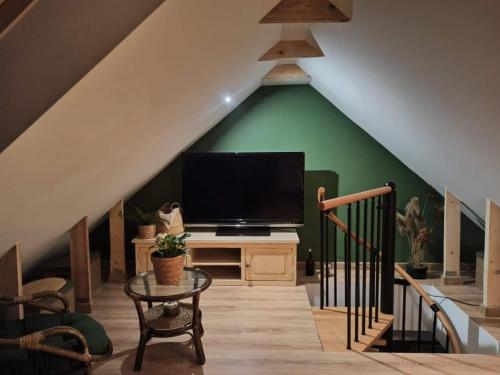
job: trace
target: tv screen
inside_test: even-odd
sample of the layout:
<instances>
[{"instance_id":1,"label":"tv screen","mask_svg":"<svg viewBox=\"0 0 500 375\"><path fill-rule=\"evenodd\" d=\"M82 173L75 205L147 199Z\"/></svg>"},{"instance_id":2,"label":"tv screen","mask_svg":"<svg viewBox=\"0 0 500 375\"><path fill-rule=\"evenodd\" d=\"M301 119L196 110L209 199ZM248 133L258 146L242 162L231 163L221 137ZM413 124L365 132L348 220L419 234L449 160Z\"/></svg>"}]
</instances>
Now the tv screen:
<instances>
[{"instance_id":1,"label":"tv screen","mask_svg":"<svg viewBox=\"0 0 500 375\"><path fill-rule=\"evenodd\" d=\"M186 153L182 156L184 161L183 178L183 200L184 220L187 226L233 226L298 226L303 224L304 208L304 153L296 152L284 152L280 153Z\"/></svg>"}]
</instances>

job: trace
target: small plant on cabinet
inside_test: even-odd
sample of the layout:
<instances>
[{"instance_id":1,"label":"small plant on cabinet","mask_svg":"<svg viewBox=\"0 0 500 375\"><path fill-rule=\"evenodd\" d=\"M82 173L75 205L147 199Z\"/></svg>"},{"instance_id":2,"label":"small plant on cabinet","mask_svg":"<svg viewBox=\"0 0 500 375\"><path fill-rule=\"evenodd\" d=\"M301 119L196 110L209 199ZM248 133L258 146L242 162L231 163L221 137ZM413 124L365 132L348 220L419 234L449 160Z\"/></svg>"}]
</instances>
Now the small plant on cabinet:
<instances>
[{"instance_id":1,"label":"small plant on cabinet","mask_svg":"<svg viewBox=\"0 0 500 375\"><path fill-rule=\"evenodd\" d=\"M156 213L151 213L142 211L139 207L135 206L132 214L125 215L126 219L133 221L138 225L139 237L145 239L150 238L154 238L156 231L156 224L163 223L163 221L158 217Z\"/></svg>"}]
</instances>

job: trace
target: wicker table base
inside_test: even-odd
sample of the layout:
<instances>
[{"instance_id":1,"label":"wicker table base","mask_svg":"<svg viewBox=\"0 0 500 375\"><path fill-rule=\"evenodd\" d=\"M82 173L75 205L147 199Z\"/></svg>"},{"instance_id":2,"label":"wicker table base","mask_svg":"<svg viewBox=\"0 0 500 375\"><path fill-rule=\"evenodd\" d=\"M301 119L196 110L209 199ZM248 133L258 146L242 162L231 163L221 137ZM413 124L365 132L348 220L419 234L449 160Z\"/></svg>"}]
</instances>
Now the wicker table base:
<instances>
[{"instance_id":1,"label":"wicker table base","mask_svg":"<svg viewBox=\"0 0 500 375\"><path fill-rule=\"evenodd\" d=\"M202 366L205 362L205 357L201 339L204 332L202 324L202 314L199 308L200 293L211 284L211 278L206 272L193 268L185 268L180 284L170 285L158 285L152 272L140 274L129 280L125 287L126 294L133 299L138 314L140 326L140 338L134 368L137 371L141 369L143 356L147 342L154 337L170 337L187 334L192 336L197 362ZM163 303L184 300L192 297L192 304L179 302L179 313L175 316L166 316ZM143 309L143 302L148 304L148 309Z\"/></svg>"},{"instance_id":2,"label":"wicker table base","mask_svg":"<svg viewBox=\"0 0 500 375\"><path fill-rule=\"evenodd\" d=\"M145 347L152 337L172 337L184 334L189 334L193 339L193 343L196 353L197 362L202 366L205 362L205 357L201 339L204 333L202 322L202 312L198 307L198 319L193 320L193 304L179 303L180 310L178 315L174 317L168 317L164 315L163 304L158 305L150 308L144 312L144 328L141 330L140 339L135 361L134 370L138 371L142 368L142 363ZM198 323L193 323L195 321Z\"/></svg>"},{"instance_id":3,"label":"wicker table base","mask_svg":"<svg viewBox=\"0 0 500 375\"><path fill-rule=\"evenodd\" d=\"M191 324L192 320L193 312L191 304L179 303L179 315L172 317L168 317L164 315L163 305L161 304L152 308L144 312L145 325L147 328L161 330L176 330L180 328L186 328Z\"/></svg>"}]
</instances>

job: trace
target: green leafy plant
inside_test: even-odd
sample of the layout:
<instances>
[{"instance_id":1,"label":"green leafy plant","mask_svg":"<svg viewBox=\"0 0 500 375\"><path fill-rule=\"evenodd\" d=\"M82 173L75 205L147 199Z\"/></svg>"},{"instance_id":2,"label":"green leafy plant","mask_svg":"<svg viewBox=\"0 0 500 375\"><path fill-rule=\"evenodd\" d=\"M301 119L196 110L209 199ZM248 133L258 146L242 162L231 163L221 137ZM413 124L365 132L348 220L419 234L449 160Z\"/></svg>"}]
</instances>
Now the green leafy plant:
<instances>
[{"instance_id":1,"label":"green leafy plant","mask_svg":"<svg viewBox=\"0 0 500 375\"><path fill-rule=\"evenodd\" d=\"M125 215L125 218L129 220L133 221L139 225L153 225L158 224L163 222L163 220L158 217L156 213L143 212L139 207L135 206L134 208L134 212L131 214Z\"/></svg>"},{"instance_id":2,"label":"green leafy plant","mask_svg":"<svg viewBox=\"0 0 500 375\"><path fill-rule=\"evenodd\" d=\"M440 197L437 192L431 191L426 198L423 210L420 209L419 197L413 197L406 205L404 210L400 210L396 215L396 221L397 227L401 235L407 237L410 249L410 256L408 262L416 268L424 267L423 261L431 238L433 227L428 225L426 219L426 210L430 202L434 204L434 224L443 216L443 208L440 202Z\"/></svg>"},{"instance_id":3,"label":"green leafy plant","mask_svg":"<svg viewBox=\"0 0 500 375\"><path fill-rule=\"evenodd\" d=\"M162 258L171 258L176 257L182 255L186 255L187 249L185 242L186 238L190 237L190 234L186 233L179 235L175 235L169 234L161 233L156 236L154 248L156 246L157 250L154 254L154 256Z\"/></svg>"}]
</instances>

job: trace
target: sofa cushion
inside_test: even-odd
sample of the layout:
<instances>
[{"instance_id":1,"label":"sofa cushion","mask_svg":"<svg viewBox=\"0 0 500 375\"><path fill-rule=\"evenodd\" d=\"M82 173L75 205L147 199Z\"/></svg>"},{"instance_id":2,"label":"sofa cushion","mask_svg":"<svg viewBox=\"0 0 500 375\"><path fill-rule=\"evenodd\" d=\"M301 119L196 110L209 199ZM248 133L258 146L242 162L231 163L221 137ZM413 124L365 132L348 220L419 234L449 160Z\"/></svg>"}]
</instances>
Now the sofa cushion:
<instances>
[{"instance_id":1,"label":"sofa cushion","mask_svg":"<svg viewBox=\"0 0 500 375\"><path fill-rule=\"evenodd\" d=\"M30 316L22 320L6 322L3 330L0 334L3 338L14 338L58 326L68 326L76 329L85 337L91 354L94 355L105 355L109 349L109 340L102 326L88 315L75 313L64 313L62 314L42 314ZM77 340L68 335L56 336L47 339L45 342L71 350L80 350L79 345Z\"/></svg>"},{"instance_id":2,"label":"sofa cushion","mask_svg":"<svg viewBox=\"0 0 500 375\"><path fill-rule=\"evenodd\" d=\"M60 375L67 374L77 369L85 367L85 364L63 357L42 352L14 349L0 349L0 375Z\"/></svg>"}]
</instances>

